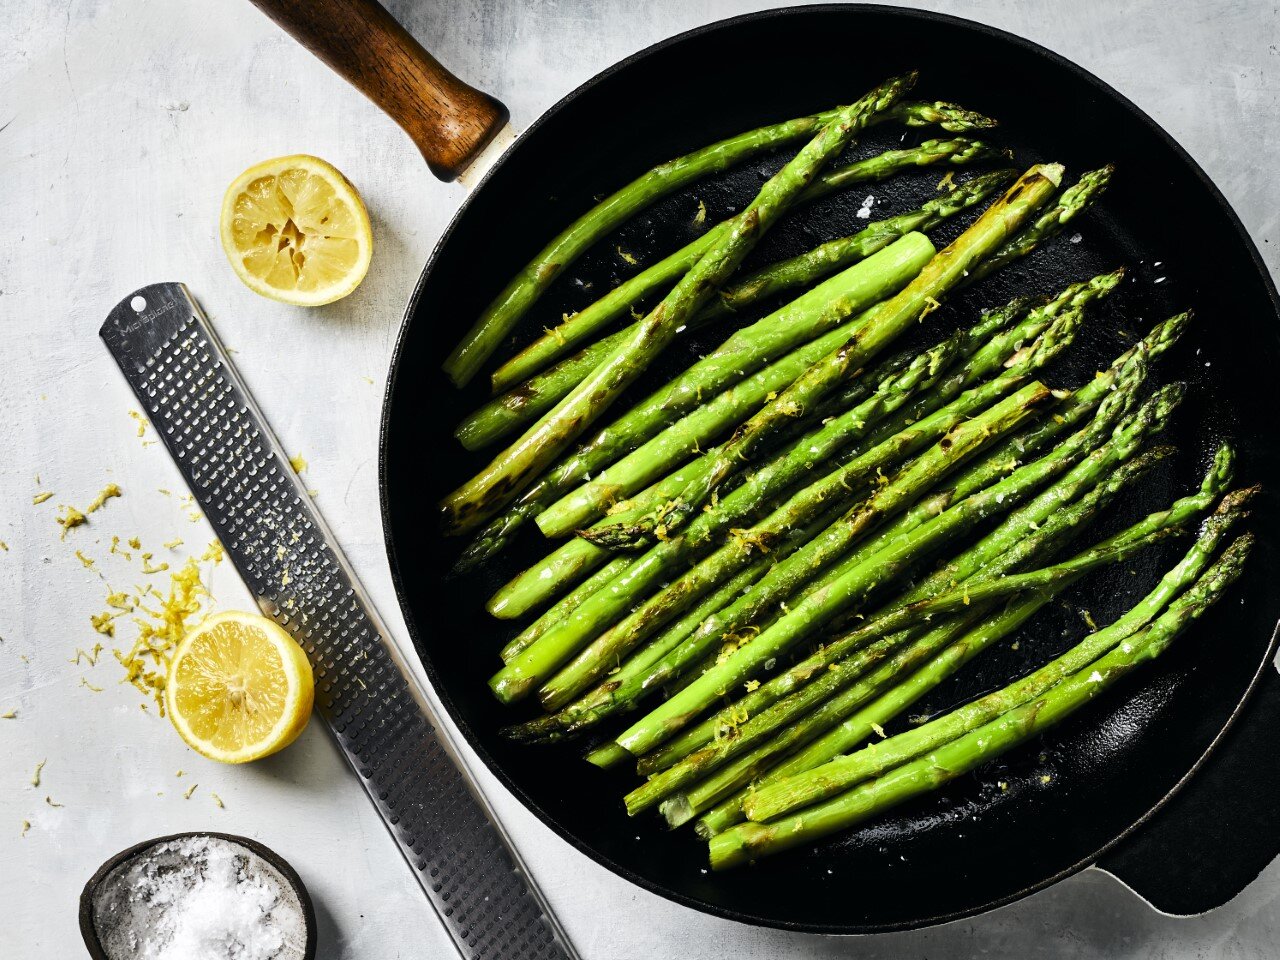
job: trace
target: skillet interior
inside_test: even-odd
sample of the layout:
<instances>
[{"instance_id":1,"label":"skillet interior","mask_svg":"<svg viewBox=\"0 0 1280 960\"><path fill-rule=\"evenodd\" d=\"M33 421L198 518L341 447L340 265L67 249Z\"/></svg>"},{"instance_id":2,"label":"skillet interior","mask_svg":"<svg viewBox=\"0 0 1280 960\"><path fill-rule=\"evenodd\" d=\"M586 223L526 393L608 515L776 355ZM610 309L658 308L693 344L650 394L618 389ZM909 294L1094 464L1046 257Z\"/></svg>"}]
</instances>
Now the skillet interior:
<instances>
[{"instance_id":1,"label":"skillet interior","mask_svg":"<svg viewBox=\"0 0 1280 960\"><path fill-rule=\"evenodd\" d=\"M1277 455L1264 440L1278 413L1270 376L1280 360L1274 289L1234 214L1196 165L1141 112L1101 82L1038 46L966 21L888 7L810 7L753 15L694 31L639 54L588 83L543 116L468 201L442 240L409 307L389 384L383 435L383 515L400 601L429 676L463 734L498 777L559 834L609 868L680 903L743 921L824 932L871 932L922 925L982 911L1025 894L1086 865L1151 811L1202 757L1268 659L1280 601L1265 585L1275 582L1276 510L1269 494L1251 521L1264 543L1233 595L1165 656L1051 734L941 791L830 843L717 876L705 872L705 846L686 830L668 834L652 817L629 822L618 799L634 779L586 766L575 749L512 746L497 728L530 713L499 707L484 684L510 631L481 610L490 591L545 550L532 532L482 573L446 583L441 576L461 544L439 537L432 505L486 459L464 453L449 432L484 397L481 386L456 393L438 371L446 351L502 284L552 234L602 195L651 165L732 132L843 102L891 73L921 66L920 96L957 100L1003 121L991 139L1014 149L1020 169L1039 159L1065 162L1069 177L1112 160L1120 170L1102 205L1037 254L955 298L933 317L933 337L1018 292L1046 292L1123 263L1131 273L1046 380L1075 386L1156 321L1190 304L1199 318L1158 376L1191 381L1191 395L1166 438L1183 452L1108 517L1107 531L1192 489L1218 439L1230 436L1241 450L1240 480L1276 483ZM618 246L646 264L694 236L693 214L700 199L714 222L741 206L785 157L779 153L667 199L602 243L558 280L523 324L520 338L585 304L629 272ZM910 712L932 713L991 688L1069 645L1084 632L1082 607L1101 624L1120 613L1186 546L1182 542L1114 572L1097 575L1032 621L1016 639L981 657ZM935 169L841 195L805 209L774 229L751 259L764 263L858 228L852 212L871 194L876 217L911 208L933 191L941 173ZM904 131L886 125L850 152L866 156L898 142ZM717 342L718 327L657 373L668 373ZM933 235L941 248L971 217Z\"/></svg>"}]
</instances>

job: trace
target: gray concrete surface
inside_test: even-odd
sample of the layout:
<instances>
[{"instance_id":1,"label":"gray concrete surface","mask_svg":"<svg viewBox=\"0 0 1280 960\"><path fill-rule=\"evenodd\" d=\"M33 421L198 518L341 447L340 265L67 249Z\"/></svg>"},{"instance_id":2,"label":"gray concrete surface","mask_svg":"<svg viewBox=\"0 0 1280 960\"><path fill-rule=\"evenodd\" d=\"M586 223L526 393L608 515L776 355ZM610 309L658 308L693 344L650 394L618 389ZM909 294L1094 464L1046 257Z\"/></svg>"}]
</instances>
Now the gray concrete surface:
<instances>
[{"instance_id":1,"label":"gray concrete surface","mask_svg":"<svg viewBox=\"0 0 1280 960\"><path fill-rule=\"evenodd\" d=\"M384 612L400 630L376 515L376 426L381 390L405 295L463 193L432 181L411 145L394 126L241 0L181 4L158 0L0 1L0 315L5 373L0 384L0 585L0 712L17 712L0 725L0 957L25 959L79 956L74 912L79 886L105 856L142 838L183 829L218 829L255 835L287 856L302 872L320 904L324 959L450 957L449 945L363 796L318 724L283 755L247 768L221 768L190 753L120 676L108 652L93 666L68 662L96 639L87 622L112 586L145 582L137 562L108 554L110 535L139 536L148 549L182 536L169 560L202 550L210 532L159 489L182 490L163 450L137 435L127 391L94 334L107 308L131 289L158 279L183 279L202 299L279 434L309 461L306 480ZM486 777L491 795L583 954L590 960L1000 957L1258 960L1275 956L1280 936L1280 867L1274 864L1236 901L1202 918L1161 917L1107 875L1089 871L1021 903L976 919L922 932L863 939L830 939L747 928L675 907L608 874L558 840ZM1274 3L1243 0L1052 3L1044 0L975 0L924 5L1004 27L1069 56L1126 93L1177 137L1221 185L1275 269L1280 191L1273 171L1280 132L1280 16ZM522 126L580 81L644 45L698 24L768 4L733 0L456 0L395 2L408 27L456 71L504 100ZM328 308L306 313L259 300L234 280L217 245L216 221L222 190L239 169L265 157L301 150L330 158L359 185L374 215L377 247L372 273L357 294ZM58 503L83 504L111 479L126 493L62 542L52 516ZM218 606L244 606L242 590L225 564L211 575ZM47 760L39 789L29 783L39 761ZM35 507L31 496L43 488L56 497ZM96 561L87 570L72 551Z\"/></svg>"}]
</instances>

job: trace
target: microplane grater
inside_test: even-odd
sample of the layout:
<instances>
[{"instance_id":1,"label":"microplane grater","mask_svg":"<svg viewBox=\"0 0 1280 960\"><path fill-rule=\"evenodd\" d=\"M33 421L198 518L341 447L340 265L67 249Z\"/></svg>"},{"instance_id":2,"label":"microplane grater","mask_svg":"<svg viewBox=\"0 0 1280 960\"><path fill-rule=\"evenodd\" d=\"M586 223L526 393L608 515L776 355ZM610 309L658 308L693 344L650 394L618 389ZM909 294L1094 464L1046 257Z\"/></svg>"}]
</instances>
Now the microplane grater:
<instances>
[{"instance_id":1,"label":"microplane grater","mask_svg":"<svg viewBox=\"0 0 1280 960\"><path fill-rule=\"evenodd\" d=\"M291 633L309 655L316 679L315 703L461 953L468 960L576 959L576 955L428 701L199 306L181 283L161 283L138 289L114 308L99 331L261 610Z\"/></svg>"}]
</instances>

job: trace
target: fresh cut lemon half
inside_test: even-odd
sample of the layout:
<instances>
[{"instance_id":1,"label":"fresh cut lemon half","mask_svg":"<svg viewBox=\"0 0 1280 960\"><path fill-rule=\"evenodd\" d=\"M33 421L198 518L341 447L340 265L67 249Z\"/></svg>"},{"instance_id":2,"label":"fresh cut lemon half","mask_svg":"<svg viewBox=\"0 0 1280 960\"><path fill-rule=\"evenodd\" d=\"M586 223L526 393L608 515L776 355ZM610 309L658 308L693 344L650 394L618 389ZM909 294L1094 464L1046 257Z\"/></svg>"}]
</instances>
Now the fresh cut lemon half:
<instances>
[{"instance_id":1,"label":"fresh cut lemon half","mask_svg":"<svg viewBox=\"0 0 1280 960\"><path fill-rule=\"evenodd\" d=\"M166 687L166 704L171 720L185 742L202 755L225 763L242 763L270 755L293 742L309 721L314 698L314 678L305 653L289 634L271 620L252 613L226 612L210 616L181 641L170 664Z\"/></svg>"},{"instance_id":2,"label":"fresh cut lemon half","mask_svg":"<svg viewBox=\"0 0 1280 960\"><path fill-rule=\"evenodd\" d=\"M372 253L372 229L366 207L354 186L332 164L311 155L293 155L265 161L247 169L226 189L220 220L221 243L237 275L249 288L264 296L298 306L316 306L333 302L351 293L366 276Z\"/></svg>"}]
</instances>

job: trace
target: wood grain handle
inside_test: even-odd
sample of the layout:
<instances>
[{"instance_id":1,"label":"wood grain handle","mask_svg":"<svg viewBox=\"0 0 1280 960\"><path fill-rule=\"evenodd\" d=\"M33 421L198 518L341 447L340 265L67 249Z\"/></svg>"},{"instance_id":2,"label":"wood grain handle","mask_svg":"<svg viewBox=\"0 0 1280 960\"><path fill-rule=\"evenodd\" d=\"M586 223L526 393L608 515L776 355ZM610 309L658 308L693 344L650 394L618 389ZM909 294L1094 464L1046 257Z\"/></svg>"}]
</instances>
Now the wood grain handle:
<instances>
[{"instance_id":1,"label":"wood grain handle","mask_svg":"<svg viewBox=\"0 0 1280 960\"><path fill-rule=\"evenodd\" d=\"M373 101L411 136L435 176L447 182L456 178L508 120L509 112L501 102L461 81L429 54L376 0L250 0L294 38Z\"/></svg>"}]
</instances>

